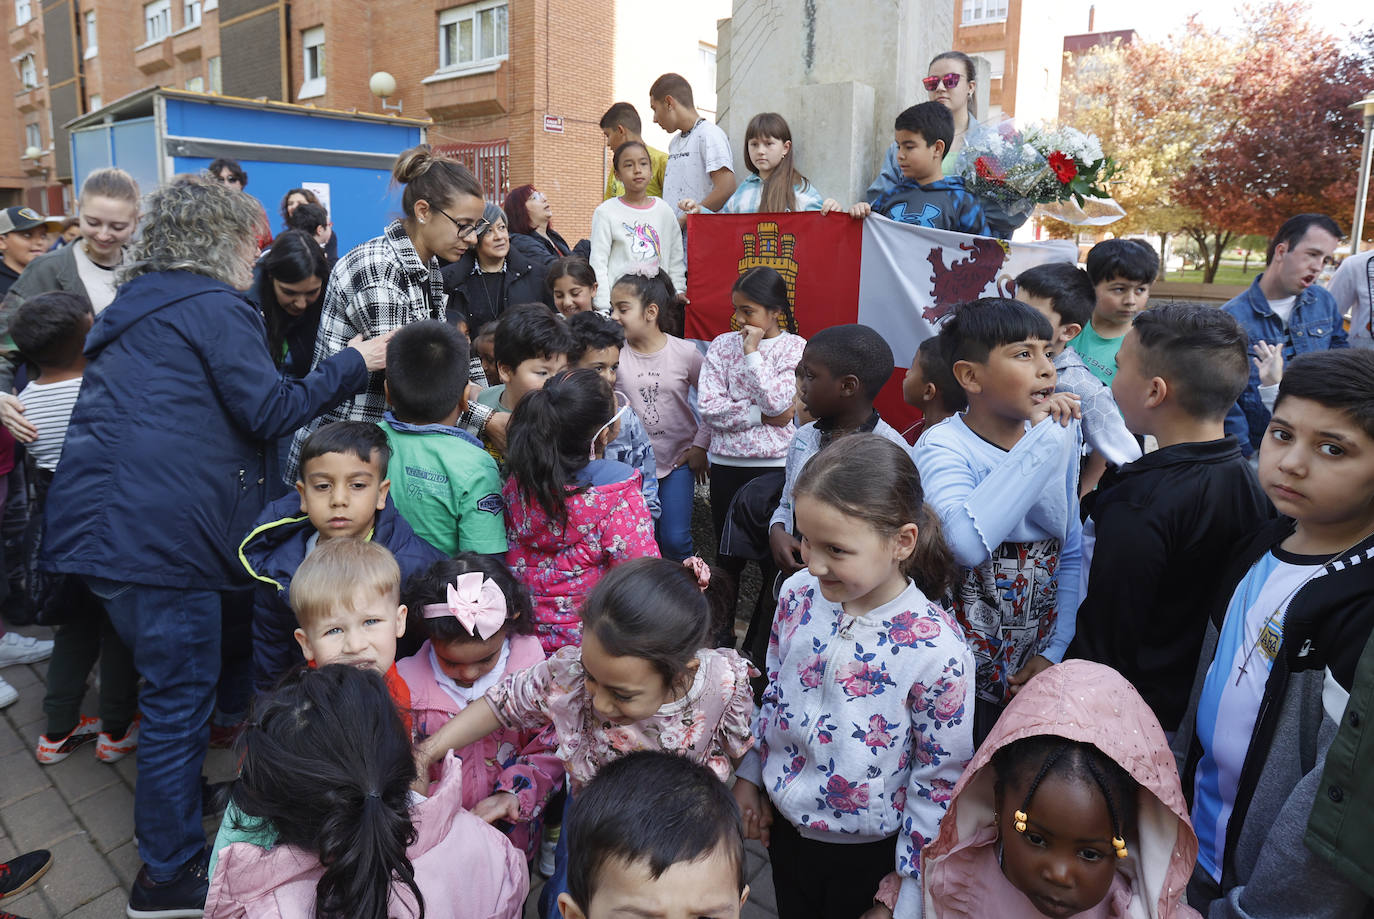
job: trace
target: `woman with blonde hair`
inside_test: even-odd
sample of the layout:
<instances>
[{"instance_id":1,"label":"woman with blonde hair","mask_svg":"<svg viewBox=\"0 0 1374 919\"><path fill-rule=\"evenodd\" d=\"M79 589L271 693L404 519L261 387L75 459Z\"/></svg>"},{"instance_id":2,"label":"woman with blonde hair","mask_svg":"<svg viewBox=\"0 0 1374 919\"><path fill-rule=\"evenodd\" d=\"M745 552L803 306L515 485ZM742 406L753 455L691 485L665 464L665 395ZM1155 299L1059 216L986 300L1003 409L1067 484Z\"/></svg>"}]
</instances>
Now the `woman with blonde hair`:
<instances>
[{"instance_id":1,"label":"woman with blonde hair","mask_svg":"<svg viewBox=\"0 0 1374 919\"><path fill-rule=\"evenodd\" d=\"M135 831L144 865L130 892L129 915L184 915L202 907L207 889L200 781L221 662L222 594L250 586L235 550L266 500L266 444L366 387L370 373L385 368L385 339L360 337L299 380L280 375L267 348L262 319L243 291L250 285L261 216L256 200L211 180L181 177L147 196L142 235L132 249L116 296L86 338L87 365L59 464L47 497L43 569L80 577L100 600L145 681L138 699L142 717L137 766Z\"/></svg>"}]
</instances>

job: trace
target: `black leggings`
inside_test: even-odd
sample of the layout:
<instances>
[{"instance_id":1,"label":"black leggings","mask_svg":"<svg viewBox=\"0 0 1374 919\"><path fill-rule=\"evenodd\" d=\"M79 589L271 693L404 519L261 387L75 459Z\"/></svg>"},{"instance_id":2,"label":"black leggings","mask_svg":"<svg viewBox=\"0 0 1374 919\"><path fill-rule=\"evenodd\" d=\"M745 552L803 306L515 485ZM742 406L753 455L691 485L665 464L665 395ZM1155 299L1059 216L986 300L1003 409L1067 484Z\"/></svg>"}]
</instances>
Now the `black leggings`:
<instances>
[{"instance_id":1,"label":"black leggings","mask_svg":"<svg viewBox=\"0 0 1374 919\"><path fill-rule=\"evenodd\" d=\"M896 836L874 842L849 844L821 842L803 837L776 809L770 832L769 854L779 919L857 919L872 906L880 881L895 868Z\"/></svg>"},{"instance_id":2,"label":"black leggings","mask_svg":"<svg viewBox=\"0 0 1374 919\"><path fill-rule=\"evenodd\" d=\"M709 468L710 504L714 536L714 549L718 555L720 541L727 520L731 502L735 495L745 484L762 475L775 471L777 467L751 466L735 466L712 463Z\"/></svg>"}]
</instances>

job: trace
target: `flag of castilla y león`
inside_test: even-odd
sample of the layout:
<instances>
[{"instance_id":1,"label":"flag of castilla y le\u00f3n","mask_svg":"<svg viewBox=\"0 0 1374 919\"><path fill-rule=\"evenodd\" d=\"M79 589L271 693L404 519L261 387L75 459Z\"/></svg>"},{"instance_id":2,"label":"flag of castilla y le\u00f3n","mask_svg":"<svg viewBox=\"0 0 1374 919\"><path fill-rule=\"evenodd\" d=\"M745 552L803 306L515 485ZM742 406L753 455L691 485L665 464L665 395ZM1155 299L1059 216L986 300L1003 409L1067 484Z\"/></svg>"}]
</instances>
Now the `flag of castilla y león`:
<instances>
[{"instance_id":1,"label":"flag of castilla y le\u00f3n","mask_svg":"<svg viewBox=\"0 0 1374 919\"><path fill-rule=\"evenodd\" d=\"M1015 243L896 222L877 215L858 221L842 213L799 212L778 214L696 215L688 217L688 284L687 337L707 341L732 328L731 288L740 274L759 265L774 268L787 281L800 333L805 338L828 326L858 322L878 330L893 349L895 370L876 403L882 417L899 430L906 430L920 415L901 400L901 380L920 342L931 336L957 304L982 297L1015 295L1014 277L1029 267L1051 261L1075 262L1078 250L1070 240Z\"/></svg>"}]
</instances>

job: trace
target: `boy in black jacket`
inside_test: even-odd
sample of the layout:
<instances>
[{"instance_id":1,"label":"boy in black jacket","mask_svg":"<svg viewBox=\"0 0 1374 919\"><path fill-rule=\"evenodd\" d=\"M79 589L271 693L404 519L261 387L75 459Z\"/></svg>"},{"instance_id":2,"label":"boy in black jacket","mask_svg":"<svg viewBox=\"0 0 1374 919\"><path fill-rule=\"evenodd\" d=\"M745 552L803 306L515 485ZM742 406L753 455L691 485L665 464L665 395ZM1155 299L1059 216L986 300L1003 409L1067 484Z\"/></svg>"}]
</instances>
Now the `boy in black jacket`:
<instances>
[{"instance_id":1,"label":"boy in black jacket","mask_svg":"<svg viewBox=\"0 0 1374 919\"><path fill-rule=\"evenodd\" d=\"M1122 342L1112 392L1131 433L1156 437L1160 449L1108 473L1082 502L1085 546L1094 546L1070 655L1111 665L1135 685L1168 733L1176 731L1184 712L1213 597L1208 587L1239 544L1274 513L1234 438L1224 435L1223 418L1248 379L1246 336L1230 315L1208 306L1164 305L1139 315Z\"/></svg>"},{"instance_id":2,"label":"boy in black jacket","mask_svg":"<svg viewBox=\"0 0 1374 919\"><path fill-rule=\"evenodd\" d=\"M1211 614L1189 716L1179 734L1192 740L1182 787L1192 797L1191 818L1199 843L1197 866L1188 889L1189 903L1212 919L1277 916L1331 919L1374 916L1374 899L1303 845L1303 836L1316 801L1337 805L1356 792L1369 776L1322 777L1338 726L1360 713L1361 704L1349 705L1359 658L1374 628L1374 351L1340 350L1302 354L1288 365L1260 449L1259 480L1282 516L1261 528L1221 578L1228 592ZM1350 843L1368 845L1368 825L1350 827Z\"/></svg>"}]
</instances>

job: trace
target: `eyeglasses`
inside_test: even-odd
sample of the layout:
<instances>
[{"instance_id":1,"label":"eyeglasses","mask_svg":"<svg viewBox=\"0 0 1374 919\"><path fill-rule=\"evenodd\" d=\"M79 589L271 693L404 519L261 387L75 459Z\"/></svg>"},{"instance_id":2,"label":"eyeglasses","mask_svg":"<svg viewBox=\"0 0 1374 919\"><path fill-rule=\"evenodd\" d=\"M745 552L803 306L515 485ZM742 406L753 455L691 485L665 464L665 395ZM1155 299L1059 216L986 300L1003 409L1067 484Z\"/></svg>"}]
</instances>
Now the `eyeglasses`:
<instances>
[{"instance_id":1,"label":"eyeglasses","mask_svg":"<svg viewBox=\"0 0 1374 919\"><path fill-rule=\"evenodd\" d=\"M598 429L591 440L589 451L589 460L595 460L597 451L597 441L601 433L617 423L629 408L628 398L621 391L614 391L615 402L618 408L613 417Z\"/></svg>"},{"instance_id":2,"label":"eyeglasses","mask_svg":"<svg viewBox=\"0 0 1374 919\"><path fill-rule=\"evenodd\" d=\"M952 72L941 76L928 76L923 78L922 82L925 88L929 92L934 92L942 82L946 89L951 89L958 85L963 74L956 72Z\"/></svg>"},{"instance_id":3,"label":"eyeglasses","mask_svg":"<svg viewBox=\"0 0 1374 919\"><path fill-rule=\"evenodd\" d=\"M455 225L459 238L462 239L471 235L475 235L479 236L486 232L490 225L486 220L480 220L474 224L464 223L460 222L439 208L435 207L434 210L446 217Z\"/></svg>"}]
</instances>

